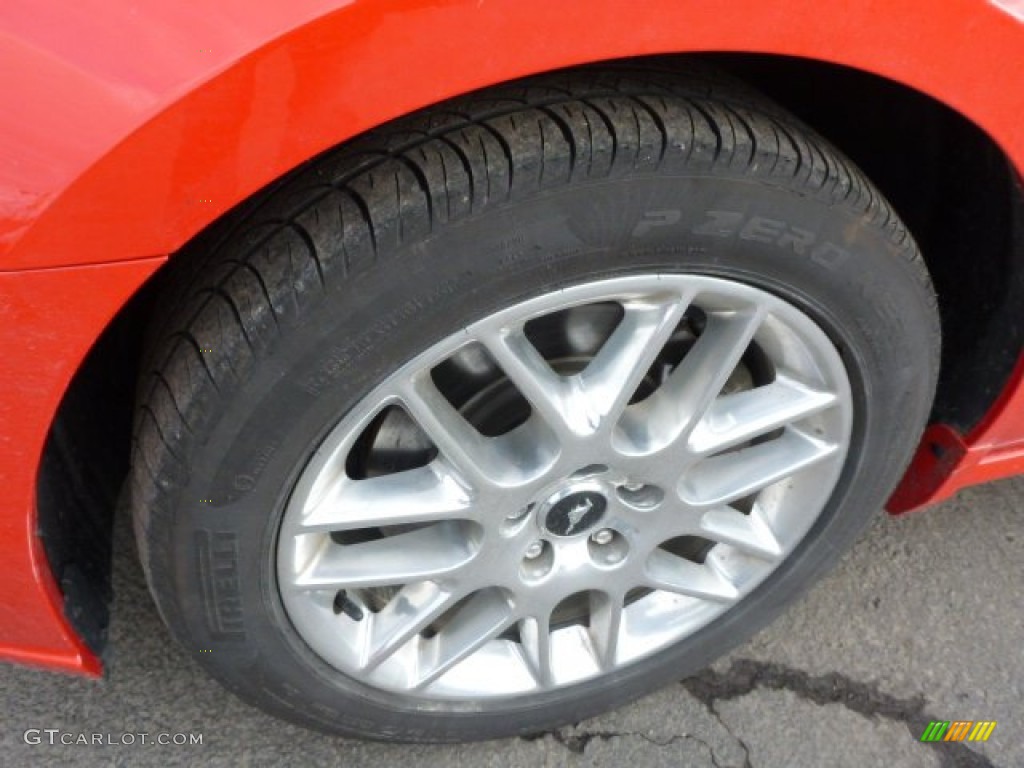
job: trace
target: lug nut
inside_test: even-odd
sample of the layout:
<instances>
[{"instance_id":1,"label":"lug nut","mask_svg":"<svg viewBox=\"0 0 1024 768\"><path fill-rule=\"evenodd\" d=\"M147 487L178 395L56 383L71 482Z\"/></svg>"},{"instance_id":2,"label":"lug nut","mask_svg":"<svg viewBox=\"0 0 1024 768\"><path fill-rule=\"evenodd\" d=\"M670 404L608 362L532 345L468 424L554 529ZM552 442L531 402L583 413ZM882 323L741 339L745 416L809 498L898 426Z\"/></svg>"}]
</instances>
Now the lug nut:
<instances>
[{"instance_id":1,"label":"lug nut","mask_svg":"<svg viewBox=\"0 0 1024 768\"><path fill-rule=\"evenodd\" d=\"M605 545L611 542L614 536L613 530L608 529L601 529L592 534L591 539L596 545Z\"/></svg>"},{"instance_id":2,"label":"lug nut","mask_svg":"<svg viewBox=\"0 0 1024 768\"><path fill-rule=\"evenodd\" d=\"M541 555L544 549L544 543L538 540L530 544L526 549L524 553L524 557L530 560L535 559Z\"/></svg>"},{"instance_id":3,"label":"lug nut","mask_svg":"<svg viewBox=\"0 0 1024 768\"><path fill-rule=\"evenodd\" d=\"M531 504L507 515L505 519L509 522L515 522L522 519L524 517L533 509L534 505Z\"/></svg>"}]
</instances>

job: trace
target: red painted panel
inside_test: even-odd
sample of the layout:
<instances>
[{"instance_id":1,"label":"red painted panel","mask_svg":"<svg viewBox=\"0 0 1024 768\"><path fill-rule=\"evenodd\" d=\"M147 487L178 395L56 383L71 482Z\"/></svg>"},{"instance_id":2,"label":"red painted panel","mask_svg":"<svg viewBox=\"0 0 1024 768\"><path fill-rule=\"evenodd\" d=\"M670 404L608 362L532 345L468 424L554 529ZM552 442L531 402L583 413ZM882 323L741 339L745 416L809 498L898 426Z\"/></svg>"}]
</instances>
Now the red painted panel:
<instances>
[{"instance_id":1,"label":"red painted panel","mask_svg":"<svg viewBox=\"0 0 1024 768\"><path fill-rule=\"evenodd\" d=\"M129 5L92 0L79 6L63 0L9 0L0 8L0 87L7 103L23 104L27 114L5 110L0 119L0 188L18 189L18 205L0 205L0 268L8 269L115 260L173 251L205 224L271 180L320 151L381 122L452 95L530 73L606 58L676 51L760 51L812 57L886 75L936 96L981 124L1024 168L1024 68L1007 66L1024 50L1024 25L982 0L949 0L924 7L915 0L851 3L844 0L738 0L710 5L696 0L653 0L640 7L625 0L323 0L286 4L224 0L216 5L150 0Z\"/></svg>"},{"instance_id":2,"label":"red painted panel","mask_svg":"<svg viewBox=\"0 0 1024 768\"><path fill-rule=\"evenodd\" d=\"M0 487L0 559L5 571L0 583L0 658L99 674L99 662L70 629L62 613L60 595L35 532L35 478L48 427L69 379L94 341L97 329L103 328L132 293L165 259L157 258L109 265L42 270L19 273L0 273Z\"/></svg>"},{"instance_id":3,"label":"red painted panel","mask_svg":"<svg viewBox=\"0 0 1024 768\"><path fill-rule=\"evenodd\" d=\"M946 471L936 471L936 463L928 457L932 452L932 444L927 433L906 477L888 505L890 511L898 514L946 499L962 488L1024 473L1024 357L1019 361L1011 383L983 422L965 438L943 435L941 441L945 444L957 443L962 454L952 467L946 466ZM941 430L930 434L942 435Z\"/></svg>"}]
</instances>

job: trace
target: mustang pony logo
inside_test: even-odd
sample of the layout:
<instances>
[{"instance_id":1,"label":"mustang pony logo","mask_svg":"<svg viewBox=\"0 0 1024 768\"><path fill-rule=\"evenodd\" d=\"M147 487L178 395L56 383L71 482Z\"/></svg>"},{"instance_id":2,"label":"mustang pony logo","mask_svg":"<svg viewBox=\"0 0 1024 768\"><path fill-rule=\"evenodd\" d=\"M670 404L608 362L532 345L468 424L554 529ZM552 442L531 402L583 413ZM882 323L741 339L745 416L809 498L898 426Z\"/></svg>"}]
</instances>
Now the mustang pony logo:
<instances>
[{"instance_id":1,"label":"mustang pony logo","mask_svg":"<svg viewBox=\"0 0 1024 768\"><path fill-rule=\"evenodd\" d=\"M565 535L571 535L583 519L590 511L594 505L593 501L589 498L584 501L572 507L568 512L569 526Z\"/></svg>"}]
</instances>

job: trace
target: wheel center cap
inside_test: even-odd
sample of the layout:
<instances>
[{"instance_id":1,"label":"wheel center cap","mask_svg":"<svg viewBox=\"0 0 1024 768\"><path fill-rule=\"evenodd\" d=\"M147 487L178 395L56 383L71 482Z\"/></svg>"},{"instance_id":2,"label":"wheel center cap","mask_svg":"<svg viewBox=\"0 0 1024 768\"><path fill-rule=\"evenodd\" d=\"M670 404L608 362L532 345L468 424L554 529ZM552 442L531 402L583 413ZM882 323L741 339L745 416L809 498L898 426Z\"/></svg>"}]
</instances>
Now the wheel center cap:
<instances>
[{"instance_id":1,"label":"wheel center cap","mask_svg":"<svg viewBox=\"0 0 1024 768\"><path fill-rule=\"evenodd\" d=\"M563 537L573 536L585 532L594 526L603 516L607 507L607 499L601 492L594 490L581 490L568 489L552 499L544 518L543 524L547 531L553 535Z\"/></svg>"}]
</instances>

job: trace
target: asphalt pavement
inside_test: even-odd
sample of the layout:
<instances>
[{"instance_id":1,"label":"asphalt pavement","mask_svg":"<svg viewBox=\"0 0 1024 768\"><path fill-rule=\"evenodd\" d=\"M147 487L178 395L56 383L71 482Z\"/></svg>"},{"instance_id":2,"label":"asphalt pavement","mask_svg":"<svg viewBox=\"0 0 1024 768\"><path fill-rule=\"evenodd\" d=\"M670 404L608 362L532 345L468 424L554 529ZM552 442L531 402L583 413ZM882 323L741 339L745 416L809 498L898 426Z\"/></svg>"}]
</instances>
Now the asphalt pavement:
<instances>
[{"instance_id":1,"label":"asphalt pavement","mask_svg":"<svg viewBox=\"0 0 1024 768\"><path fill-rule=\"evenodd\" d=\"M696 678L671 685L628 707L539 737L455 746L391 745L334 738L279 722L245 705L210 680L168 637L147 594L125 521L118 526L114 609L106 678L99 682L0 664L0 766L68 765L359 766L587 766L765 768L904 766L1024 766L1024 478L973 489L927 512L894 519L880 515L855 548L821 584L770 628ZM925 744L918 740L930 720L997 721L989 742Z\"/></svg>"}]
</instances>

